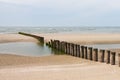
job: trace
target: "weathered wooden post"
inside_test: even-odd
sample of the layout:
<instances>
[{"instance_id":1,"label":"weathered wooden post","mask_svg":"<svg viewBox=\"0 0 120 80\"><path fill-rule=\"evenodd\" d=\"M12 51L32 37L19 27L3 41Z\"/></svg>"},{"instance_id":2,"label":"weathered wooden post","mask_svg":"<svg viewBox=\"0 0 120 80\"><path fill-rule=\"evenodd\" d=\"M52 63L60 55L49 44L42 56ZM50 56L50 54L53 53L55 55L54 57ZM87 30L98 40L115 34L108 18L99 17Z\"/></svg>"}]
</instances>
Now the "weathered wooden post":
<instances>
[{"instance_id":1,"label":"weathered wooden post","mask_svg":"<svg viewBox=\"0 0 120 80\"><path fill-rule=\"evenodd\" d=\"M61 45L61 51L64 52L64 48L63 50L64 46L64 42L62 40Z\"/></svg>"},{"instance_id":2,"label":"weathered wooden post","mask_svg":"<svg viewBox=\"0 0 120 80\"><path fill-rule=\"evenodd\" d=\"M120 52L118 55L119 66L120 68Z\"/></svg>"},{"instance_id":3,"label":"weathered wooden post","mask_svg":"<svg viewBox=\"0 0 120 80\"><path fill-rule=\"evenodd\" d=\"M53 42L53 47L55 50L55 39Z\"/></svg>"},{"instance_id":4,"label":"weathered wooden post","mask_svg":"<svg viewBox=\"0 0 120 80\"><path fill-rule=\"evenodd\" d=\"M70 43L68 43L67 46L68 49L67 50L68 54L70 54Z\"/></svg>"},{"instance_id":5,"label":"weathered wooden post","mask_svg":"<svg viewBox=\"0 0 120 80\"><path fill-rule=\"evenodd\" d=\"M72 42L72 56L74 56L74 44Z\"/></svg>"},{"instance_id":6,"label":"weathered wooden post","mask_svg":"<svg viewBox=\"0 0 120 80\"><path fill-rule=\"evenodd\" d=\"M59 41L59 49L57 50L61 51L61 41Z\"/></svg>"},{"instance_id":7,"label":"weathered wooden post","mask_svg":"<svg viewBox=\"0 0 120 80\"><path fill-rule=\"evenodd\" d=\"M78 57L77 56L77 44L74 44L74 56Z\"/></svg>"},{"instance_id":8,"label":"weathered wooden post","mask_svg":"<svg viewBox=\"0 0 120 80\"><path fill-rule=\"evenodd\" d=\"M37 39L42 43L44 43L44 37L41 37L37 36Z\"/></svg>"},{"instance_id":9,"label":"weathered wooden post","mask_svg":"<svg viewBox=\"0 0 120 80\"><path fill-rule=\"evenodd\" d=\"M51 46L51 44L49 40L48 45L50 48Z\"/></svg>"},{"instance_id":10,"label":"weathered wooden post","mask_svg":"<svg viewBox=\"0 0 120 80\"><path fill-rule=\"evenodd\" d=\"M84 46L84 58L87 59L88 57L88 51L87 48L88 50L87 46Z\"/></svg>"},{"instance_id":11,"label":"weathered wooden post","mask_svg":"<svg viewBox=\"0 0 120 80\"><path fill-rule=\"evenodd\" d=\"M111 65L115 65L115 59L116 53L115 52L111 52Z\"/></svg>"},{"instance_id":12,"label":"weathered wooden post","mask_svg":"<svg viewBox=\"0 0 120 80\"><path fill-rule=\"evenodd\" d=\"M71 56L73 51L72 48L72 43L70 43L70 54Z\"/></svg>"},{"instance_id":13,"label":"weathered wooden post","mask_svg":"<svg viewBox=\"0 0 120 80\"><path fill-rule=\"evenodd\" d=\"M51 46L53 49L53 40L51 38Z\"/></svg>"},{"instance_id":14,"label":"weathered wooden post","mask_svg":"<svg viewBox=\"0 0 120 80\"><path fill-rule=\"evenodd\" d=\"M73 51L73 55L74 57L76 52L75 51L76 47L75 44L73 44L74 48L73 46L74 53Z\"/></svg>"},{"instance_id":15,"label":"weathered wooden post","mask_svg":"<svg viewBox=\"0 0 120 80\"><path fill-rule=\"evenodd\" d=\"M65 52L64 40L63 42L62 40L62 52Z\"/></svg>"},{"instance_id":16,"label":"weathered wooden post","mask_svg":"<svg viewBox=\"0 0 120 80\"><path fill-rule=\"evenodd\" d=\"M77 45L77 57L80 57L80 45Z\"/></svg>"},{"instance_id":17,"label":"weathered wooden post","mask_svg":"<svg viewBox=\"0 0 120 80\"><path fill-rule=\"evenodd\" d=\"M93 60L92 53L93 55L93 48L91 47L88 48L89 56L89 60Z\"/></svg>"},{"instance_id":18,"label":"weathered wooden post","mask_svg":"<svg viewBox=\"0 0 120 80\"><path fill-rule=\"evenodd\" d=\"M63 40L63 52L65 52L65 42Z\"/></svg>"},{"instance_id":19,"label":"weathered wooden post","mask_svg":"<svg viewBox=\"0 0 120 80\"><path fill-rule=\"evenodd\" d=\"M81 46L81 57L84 58L84 46Z\"/></svg>"},{"instance_id":20,"label":"weathered wooden post","mask_svg":"<svg viewBox=\"0 0 120 80\"><path fill-rule=\"evenodd\" d=\"M110 53L111 53L109 49L106 54L106 63L109 64L110 62Z\"/></svg>"},{"instance_id":21,"label":"weathered wooden post","mask_svg":"<svg viewBox=\"0 0 120 80\"><path fill-rule=\"evenodd\" d=\"M105 50L100 50L100 62L104 62L104 60Z\"/></svg>"},{"instance_id":22,"label":"weathered wooden post","mask_svg":"<svg viewBox=\"0 0 120 80\"><path fill-rule=\"evenodd\" d=\"M59 42L61 41L57 40L55 41L56 47L56 49L59 50Z\"/></svg>"},{"instance_id":23,"label":"weathered wooden post","mask_svg":"<svg viewBox=\"0 0 120 80\"><path fill-rule=\"evenodd\" d=\"M67 53L67 42L64 42L65 50L66 55Z\"/></svg>"},{"instance_id":24,"label":"weathered wooden post","mask_svg":"<svg viewBox=\"0 0 120 80\"><path fill-rule=\"evenodd\" d=\"M55 40L55 49L57 49L57 40Z\"/></svg>"},{"instance_id":25,"label":"weathered wooden post","mask_svg":"<svg viewBox=\"0 0 120 80\"><path fill-rule=\"evenodd\" d=\"M96 48L94 49L93 50L93 59L94 61L98 61L98 49Z\"/></svg>"}]
</instances>

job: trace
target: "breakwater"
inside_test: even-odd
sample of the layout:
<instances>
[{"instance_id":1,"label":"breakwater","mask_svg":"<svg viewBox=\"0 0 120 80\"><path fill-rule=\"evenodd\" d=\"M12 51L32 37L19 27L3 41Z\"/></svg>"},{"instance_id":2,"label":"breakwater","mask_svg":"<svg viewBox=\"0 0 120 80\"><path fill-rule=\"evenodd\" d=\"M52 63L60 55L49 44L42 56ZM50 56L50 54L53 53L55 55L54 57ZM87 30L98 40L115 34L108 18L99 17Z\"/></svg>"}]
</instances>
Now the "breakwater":
<instances>
[{"instance_id":1,"label":"breakwater","mask_svg":"<svg viewBox=\"0 0 120 80\"><path fill-rule=\"evenodd\" d=\"M32 37L37 39L42 43L44 43L44 37L39 36L35 35L22 32L18 32L18 34L19 34Z\"/></svg>"},{"instance_id":2,"label":"breakwater","mask_svg":"<svg viewBox=\"0 0 120 80\"><path fill-rule=\"evenodd\" d=\"M101 49L90 47L83 45L76 44L64 41L54 40L51 40L45 44L48 45L48 46L57 50L63 52L67 55L71 55L72 56L81 58L93 61L98 62L109 64L114 65L116 64L116 52L113 52L109 50ZM119 60L119 67L120 65L120 54L117 56L119 57L118 62Z\"/></svg>"}]
</instances>

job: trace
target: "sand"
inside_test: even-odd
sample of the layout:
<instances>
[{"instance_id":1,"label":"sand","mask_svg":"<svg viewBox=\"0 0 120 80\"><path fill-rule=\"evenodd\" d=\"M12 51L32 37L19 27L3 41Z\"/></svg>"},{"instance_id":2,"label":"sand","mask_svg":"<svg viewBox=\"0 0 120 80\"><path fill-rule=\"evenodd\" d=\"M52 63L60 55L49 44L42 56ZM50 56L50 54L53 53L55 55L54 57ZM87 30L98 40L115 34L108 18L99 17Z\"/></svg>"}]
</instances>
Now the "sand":
<instances>
[{"instance_id":1,"label":"sand","mask_svg":"<svg viewBox=\"0 0 120 80\"><path fill-rule=\"evenodd\" d=\"M116 44L120 43L120 34L92 34L94 33L86 34L75 34L77 33L71 34L66 34L58 33L56 34L38 34L36 35L44 36L46 41L50 40L51 39L57 39L58 40L70 42L82 44L107 44L116 43Z\"/></svg>"},{"instance_id":2,"label":"sand","mask_svg":"<svg viewBox=\"0 0 120 80\"><path fill-rule=\"evenodd\" d=\"M31 37L26 36L18 34L0 34L0 43L13 42L39 42L37 40Z\"/></svg>"},{"instance_id":3,"label":"sand","mask_svg":"<svg viewBox=\"0 0 120 80\"><path fill-rule=\"evenodd\" d=\"M109 64L91 61L75 57L66 55L55 55L39 57L31 57L14 55L6 54L0 54L0 80L119 80L120 78L120 67L117 66L119 65L114 65L114 66ZM42 36L46 37L45 38L45 41L47 41L50 39L57 39L66 41L73 42L81 44L93 44L112 43L116 43L116 44L120 43L120 34L36 34ZM0 43L11 42L16 42L21 41L25 42L28 41L36 42L38 41L33 38L17 34L0 34ZM116 50L119 54L120 49L114 49L115 52Z\"/></svg>"}]
</instances>

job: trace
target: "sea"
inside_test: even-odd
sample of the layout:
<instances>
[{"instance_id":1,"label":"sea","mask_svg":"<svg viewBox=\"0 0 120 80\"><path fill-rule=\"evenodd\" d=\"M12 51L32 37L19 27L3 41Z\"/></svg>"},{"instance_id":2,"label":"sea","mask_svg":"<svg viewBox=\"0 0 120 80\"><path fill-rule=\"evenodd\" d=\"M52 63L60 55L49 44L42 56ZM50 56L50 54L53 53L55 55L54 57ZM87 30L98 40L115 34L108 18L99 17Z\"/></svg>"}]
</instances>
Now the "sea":
<instances>
[{"instance_id":1,"label":"sea","mask_svg":"<svg viewBox=\"0 0 120 80\"><path fill-rule=\"evenodd\" d=\"M44 27L46 26L43 27L39 26L41 27L37 26L39 27L34 27L26 26L28 27L23 26L25 27L21 26L23 27L19 26L20 27L16 26L18 27L13 26L15 27L11 26L6 26L2 27L1 25L0 30L0 34L9 34L7 33L11 34L9 33L13 34L17 33L21 31L23 32L34 33L120 33L120 27L119 26L115 27L116 26L112 27L107 27L109 26L105 27L101 26L103 27L98 26L100 27L91 27L83 26L77 27L73 27L65 26L67 27L62 26L56 27Z\"/></svg>"}]
</instances>

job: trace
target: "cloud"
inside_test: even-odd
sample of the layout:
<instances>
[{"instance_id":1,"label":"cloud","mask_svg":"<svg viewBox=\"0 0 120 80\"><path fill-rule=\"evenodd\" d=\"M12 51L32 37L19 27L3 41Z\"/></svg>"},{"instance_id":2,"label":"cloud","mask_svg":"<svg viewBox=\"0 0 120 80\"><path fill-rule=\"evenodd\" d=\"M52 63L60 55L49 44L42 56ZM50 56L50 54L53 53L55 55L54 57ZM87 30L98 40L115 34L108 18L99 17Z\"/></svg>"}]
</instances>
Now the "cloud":
<instances>
[{"instance_id":1,"label":"cloud","mask_svg":"<svg viewBox=\"0 0 120 80\"><path fill-rule=\"evenodd\" d=\"M103 13L109 11L116 10L120 9L120 4L119 6L120 0L0 0L0 1L8 3L10 3L18 5L27 5L39 8L43 8L43 9L47 8L48 9L52 9L58 11L74 11L72 12L76 11L74 12L79 11L83 12L86 11L84 12L91 11L87 13L95 13L95 12L99 13Z\"/></svg>"},{"instance_id":2,"label":"cloud","mask_svg":"<svg viewBox=\"0 0 120 80\"><path fill-rule=\"evenodd\" d=\"M105 22L110 20L107 20L110 19L110 16L115 17L120 16L115 16L116 13L120 11L120 4L119 6L120 0L0 0L0 17L2 17L0 21L3 21L4 19L4 22L7 21L9 21L5 23L8 23L10 20L17 23L18 22L24 23L22 24L28 23L39 24L39 21L45 24L71 24L69 23L74 24L96 24L93 22L99 23L101 22L102 24L103 18ZM109 17L108 16L106 20L104 16L108 15L111 14ZM117 19L119 19L118 17Z\"/></svg>"}]
</instances>

